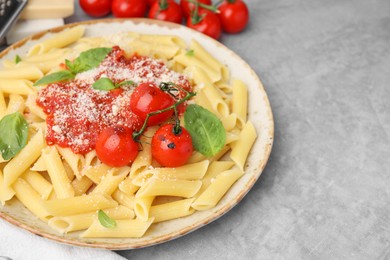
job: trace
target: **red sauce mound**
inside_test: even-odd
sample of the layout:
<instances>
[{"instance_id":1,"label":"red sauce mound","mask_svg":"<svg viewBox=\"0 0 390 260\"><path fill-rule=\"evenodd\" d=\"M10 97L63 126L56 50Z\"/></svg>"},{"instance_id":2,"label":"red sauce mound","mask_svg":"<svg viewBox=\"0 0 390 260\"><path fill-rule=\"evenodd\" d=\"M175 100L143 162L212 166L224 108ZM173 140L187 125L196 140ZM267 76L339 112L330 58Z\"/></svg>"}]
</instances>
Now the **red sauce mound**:
<instances>
[{"instance_id":1,"label":"red sauce mound","mask_svg":"<svg viewBox=\"0 0 390 260\"><path fill-rule=\"evenodd\" d=\"M114 48L101 64L95 69L78 74L74 80L51 84L39 91L37 103L47 115L47 127L46 142L50 145L56 144L62 147L70 147L73 152L84 154L94 149L97 137L104 128L117 125L128 127L135 130L139 130L143 123L130 109L130 97L135 86L126 85L112 91L102 91L93 89L92 84L102 76L110 78L115 84L127 80L131 80L138 84L144 82L154 82L157 86L162 82L173 82L186 89L191 90L189 82L185 77L169 69L160 61L146 57L136 56L127 59L119 46Z\"/></svg>"}]
</instances>

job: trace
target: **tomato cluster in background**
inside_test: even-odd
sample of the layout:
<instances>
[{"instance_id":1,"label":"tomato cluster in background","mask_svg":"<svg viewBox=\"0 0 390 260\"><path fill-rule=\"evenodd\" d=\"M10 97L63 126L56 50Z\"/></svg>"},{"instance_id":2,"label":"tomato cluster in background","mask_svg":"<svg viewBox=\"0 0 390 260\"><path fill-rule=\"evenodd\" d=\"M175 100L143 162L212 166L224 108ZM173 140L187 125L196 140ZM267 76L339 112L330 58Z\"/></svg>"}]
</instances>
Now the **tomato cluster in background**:
<instances>
[{"instance_id":1,"label":"tomato cluster in background","mask_svg":"<svg viewBox=\"0 0 390 260\"><path fill-rule=\"evenodd\" d=\"M214 5L211 0L180 0L180 3L175 2L175 0L79 0L81 8L89 15L93 17L103 17L112 13L113 16L119 18L145 17L182 24L183 23L190 28L197 30L207 35L216 39L220 38L222 32L229 33L238 33L244 30L249 20L249 11L246 4L243 0L223 0Z\"/></svg>"}]
</instances>

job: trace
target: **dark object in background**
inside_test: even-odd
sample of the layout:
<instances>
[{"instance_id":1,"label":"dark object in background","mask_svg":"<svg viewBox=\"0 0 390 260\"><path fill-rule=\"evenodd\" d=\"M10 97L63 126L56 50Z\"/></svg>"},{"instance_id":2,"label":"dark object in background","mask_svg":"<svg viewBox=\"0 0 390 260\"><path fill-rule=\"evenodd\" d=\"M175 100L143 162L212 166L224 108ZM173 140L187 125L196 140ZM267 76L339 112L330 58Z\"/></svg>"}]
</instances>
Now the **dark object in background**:
<instances>
[{"instance_id":1,"label":"dark object in background","mask_svg":"<svg viewBox=\"0 0 390 260\"><path fill-rule=\"evenodd\" d=\"M1 51L5 47L5 38L8 32L16 21L24 7L26 6L27 2L27 0L0 0L0 49Z\"/></svg>"}]
</instances>

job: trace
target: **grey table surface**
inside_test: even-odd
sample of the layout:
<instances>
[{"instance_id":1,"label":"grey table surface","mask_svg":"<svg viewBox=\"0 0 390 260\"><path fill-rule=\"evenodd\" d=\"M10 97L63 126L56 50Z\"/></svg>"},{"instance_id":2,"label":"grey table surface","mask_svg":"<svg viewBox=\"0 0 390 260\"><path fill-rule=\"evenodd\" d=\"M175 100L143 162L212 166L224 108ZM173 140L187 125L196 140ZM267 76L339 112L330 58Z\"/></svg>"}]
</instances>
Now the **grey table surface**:
<instances>
[{"instance_id":1,"label":"grey table surface","mask_svg":"<svg viewBox=\"0 0 390 260\"><path fill-rule=\"evenodd\" d=\"M263 82L273 109L275 124L275 139L272 153L266 168L253 188L241 202L223 217L204 227L183 237L163 244L137 250L117 251L121 256L130 259L390 259L390 50L390 0L247 0L251 13L250 24L243 33L236 35L224 35L220 41L241 56L255 71ZM76 13L65 21L71 22L89 19L79 8L76 2Z\"/></svg>"}]
</instances>

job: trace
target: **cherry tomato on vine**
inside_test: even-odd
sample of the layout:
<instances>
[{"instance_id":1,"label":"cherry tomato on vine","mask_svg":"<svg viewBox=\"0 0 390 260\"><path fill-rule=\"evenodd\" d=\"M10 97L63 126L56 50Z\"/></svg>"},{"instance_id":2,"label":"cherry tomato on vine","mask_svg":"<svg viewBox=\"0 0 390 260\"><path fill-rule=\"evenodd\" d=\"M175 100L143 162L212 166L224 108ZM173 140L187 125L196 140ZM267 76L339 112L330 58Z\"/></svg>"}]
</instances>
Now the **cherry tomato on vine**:
<instances>
[{"instance_id":1,"label":"cherry tomato on vine","mask_svg":"<svg viewBox=\"0 0 390 260\"><path fill-rule=\"evenodd\" d=\"M186 17L187 18L195 8L195 4L187 0L180 0L180 5L183 12L184 17ZM203 4L210 5L212 4L211 0L198 0L198 2ZM201 8L200 6L199 8Z\"/></svg>"},{"instance_id":2,"label":"cherry tomato on vine","mask_svg":"<svg viewBox=\"0 0 390 260\"><path fill-rule=\"evenodd\" d=\"M120 126L115 126L106 128L101 132L97 139L96 146L96 152L99 159L104 163L110 166L115 167L121 167L129 164L133 162L136 157L138 153L139 148L138 143L133 140L132 135L133 131L131 129Z\"/></svg>"},{"instance_id":3,"label":"cherry tomato on vine","mask_svg":"<svg viewBox=\"0 0 390 260\"><path fill-rule=\"evenodd\" d=\"M194 29L203 33L215 39L219 39L221 35L221 30L222 32L220 21L217 15L214 13L210 11L202 9L199 9L199 13L191 16L187 18L187 27Z\"/></svg>"},{"instance_id":4,"label":"cherry tomato on vine","mask_svg":"<svg viewBox=\"0 0 390 260\"><path fill-rule=\"evenodd\" d=\"M174 132L175 124L167 124L162 126L157 130L152 139L151 147L152 151L152 155L155 160L163 166L170 167L177 167L183 165L187 162L191 155L193 150L192 139L188 131L184 127L179 127L177 133Z\"/></svg>"},{"instance_id":5,"label":"cherry tomato on vine","mask_svg":"<svg viewBox=\"0 0 390 260\"><path fill-rule=\"evenodd\" d=\"M228 33L236 33L240 32L244 30L249 20L249 11L246 4L241 0L225 0L218 8L219 12L218 16L220 19L223 30Z\"/></svg>"},{"instance_id":6,"label":"cherry tomato on vine","mask_svg":"<svg viewBox=\"0 0 390 260\"><path fill-rule=\"evenodd\" d=\"M146 0L113 0L112 3L112 11L114 16L117 17L144 17L147 10L148 4Z\"/></svg>"},{"instance_id":7,"label":"cherry tomato on vine","mask_svg":"<svg viewBox=\"0 0 390 260\"><path fill-rule=\"evenodd\" d=\"M159 0L147 0L148 4L149 8L150 7L157 1Z\"/></svg>"},{"instance_id":8,"label":"cherry tomato on vine","mask_svg":"<svg viewBox=\"0 0 390 260\"><path fill-rule=\"evenodd\" d=\"M96 17L102 17L108 15L111 11L111 0L79 0L80 7L82 8L84 12L91 16Z\"/></svg>"},{"instance_id":9,"label":"cherry tomato on vine","mask_svg":"<svg viewBox=\"0 0 390 260\"><path fill-rule=\"evenodd\" d=\"M171 0L158 0L154 2L154 3L151 7L148 14L148 17L152 19L156 19L166 21L177 23L181 23L183 18L182 11L180 7L175 1Z\"/></svg>"},{"instance_id":10,"label":"cherry tomato on vine","mask_svg":"<svg viewBox=\"0 0 390 260\"><path fill-rule=\"evenodd\" d=\"M130 107L133 112L143 121L147 118L147 114L155 111L165 109L173 105L176 101L169 94L163 91L152 83L141 83L134 91L131 96L130 103ZM148 126L156 125L161 123L165 121L174 114L173 108L172 109L162 113L151 116L148 121Z\"/></svg>"}]
</instances>

